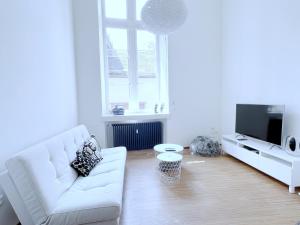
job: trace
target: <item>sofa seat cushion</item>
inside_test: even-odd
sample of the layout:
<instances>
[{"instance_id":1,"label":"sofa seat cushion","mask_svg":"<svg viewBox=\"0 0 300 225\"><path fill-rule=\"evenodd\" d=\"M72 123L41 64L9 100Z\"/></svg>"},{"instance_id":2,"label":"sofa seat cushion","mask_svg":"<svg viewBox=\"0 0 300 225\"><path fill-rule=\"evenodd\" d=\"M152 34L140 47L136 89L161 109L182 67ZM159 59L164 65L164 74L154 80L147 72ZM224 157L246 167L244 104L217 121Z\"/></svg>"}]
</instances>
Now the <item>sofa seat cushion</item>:
<instances>
[{"instance_id":1,"label":"sofa seat cushion","mask_svg":"<svg viewBox=\"0 0 300 225\"><path fill-rule=\"evenodd\" d=\"M122 147L109 149L102 149L103 160L93 169L88 177L79 177L70 188L70 189L63 194L56 205L58 206L48 220L48 224L72 225L73 224L84 224L95 223L103 221L115 220L120 216L122 205L123 185L126 156L126 149Z\"/></svg>"},{"instance_id":2,"label":"sofa seat cushion","mask_svg":"<svg viewBox=\"0 0 300 225\"><path fill-rule=\"evenodd\" d=\"M116 148L102 149L102 154L103 158L101 162L91 171L90 176L94 176L100 174L107 174L110 172L117 171L115 170L120 170L124 169L126 161L126 148L122 147L120 147Z\"/></svg>"}]
</instances>

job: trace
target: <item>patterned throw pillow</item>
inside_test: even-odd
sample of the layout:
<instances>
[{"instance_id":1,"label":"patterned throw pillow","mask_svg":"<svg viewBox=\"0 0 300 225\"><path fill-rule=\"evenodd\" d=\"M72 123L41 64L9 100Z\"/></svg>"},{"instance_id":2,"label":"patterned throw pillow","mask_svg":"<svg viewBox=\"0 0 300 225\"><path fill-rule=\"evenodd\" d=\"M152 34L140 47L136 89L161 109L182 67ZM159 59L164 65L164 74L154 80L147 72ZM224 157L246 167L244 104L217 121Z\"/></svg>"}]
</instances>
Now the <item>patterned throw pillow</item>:
<instances>
[{"instance_id":1,"label":"patterned throw pillow","mask_svg":"<svg viewBox=\"0 0 300 225\"><path fill-rule=\"evenodd\" d=\"M85 142L81 150L77 151L76 154L76 159L71 163L71 167L75 169L78 173L80 175L85 177L89 175L92 169L103 159L101 155L101 149L93 136L89 139L89 140Z\"/></svg>"},{"instance_id":2,"label":"patterned throw pillow","mask_svg":"<svg viewBox=\"0 0 300 225\"><path fill-rule=\"evenodd\" d=\"M101 152L101 148L97 141L96 142L95 136L91 135L91 138L89 140L84 143L83 150L84 150L90 154L94 161L95 160L100 160L100 162L103 158Z\"/></svg>"},{"instance_id":3,"label":"patterned throw pillow","mask_svg":"<svg viewBox=\"0 0 300 225\"><path fill-rule=\"evenodd\" d=\"M92 169L93 169L91 161L91 158L88 156L82 151L77 151L76 154L76 159L71 163L71 167L75 169L80 176L84 176L84 177L88 176Z\"/></svg>"}]
</instances>

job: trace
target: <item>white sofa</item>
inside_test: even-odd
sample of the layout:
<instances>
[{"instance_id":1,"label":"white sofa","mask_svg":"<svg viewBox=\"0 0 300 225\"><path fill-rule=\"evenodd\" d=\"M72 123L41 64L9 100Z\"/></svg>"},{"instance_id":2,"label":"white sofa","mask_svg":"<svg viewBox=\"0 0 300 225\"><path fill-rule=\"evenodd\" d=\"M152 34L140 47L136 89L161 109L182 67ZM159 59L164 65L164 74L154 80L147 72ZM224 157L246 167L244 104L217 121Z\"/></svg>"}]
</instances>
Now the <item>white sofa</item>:
<instances>
[{"instance_id":1,"label":"white sofa","mask_svg":"<svg viewBox=\"0 0 300 225\"><path fill-rule=\"evenodd\" d=\"M6 162L7 171L1 177L1 183L22 225L111 225L118 225L121 212L124 176L126 156L126 149L123 147L108 149L103 149L103 160L93 169L88 177L78 177L77 173L70 166L71 161L75 160L75 153L90 136L85 126L81 125L66 132L39 144L31 147L21 152Z\"/></svg>"}]
</instances>

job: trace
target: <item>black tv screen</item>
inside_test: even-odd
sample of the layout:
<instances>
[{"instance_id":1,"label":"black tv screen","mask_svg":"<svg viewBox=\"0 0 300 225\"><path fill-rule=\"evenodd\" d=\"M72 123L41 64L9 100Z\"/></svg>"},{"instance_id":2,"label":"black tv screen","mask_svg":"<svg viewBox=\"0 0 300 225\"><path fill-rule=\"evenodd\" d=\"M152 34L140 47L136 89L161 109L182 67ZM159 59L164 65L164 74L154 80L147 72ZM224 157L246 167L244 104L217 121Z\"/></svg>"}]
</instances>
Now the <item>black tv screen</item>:
<instances>
[{"instance_id":1,"label":"black tv screen","mask_svg":"<svg viewBox=\"0 0 300 225\"><path fill-rule=\"evenodd\" d=\"M283 123L284 105L260 105L240 104L236 104L236 125L235 129L238 134L244 135L258 139L277 145L282 145L282 131Z\"/></svg>"}]
</instances>

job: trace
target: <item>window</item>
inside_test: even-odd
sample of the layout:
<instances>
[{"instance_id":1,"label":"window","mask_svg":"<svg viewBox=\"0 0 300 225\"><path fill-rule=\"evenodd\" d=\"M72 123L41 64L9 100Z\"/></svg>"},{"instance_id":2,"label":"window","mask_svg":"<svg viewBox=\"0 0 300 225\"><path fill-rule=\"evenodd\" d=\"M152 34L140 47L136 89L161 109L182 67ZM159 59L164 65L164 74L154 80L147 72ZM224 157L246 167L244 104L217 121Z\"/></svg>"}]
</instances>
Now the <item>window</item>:
<instances>
[{"instance_id":1,"label":"window","mask_svg":"<svg viewBox=\"0 0 300 225\"><path fill-rule=\"evenodd\" d=\"M101 0L102 4L102 18L103 50L102 55L104 66L104 72L102 75L102 94L103 104L102 106L104 114L110 114L115 105L124 107L126 113L130 114L139 113L145 113L150 114L155 112L155 107L157 112L168 113L168 94L167 51L167 37L156 35L145 30L140 20L141 9L147 0Z\"/></svg>"}]
</instances>

